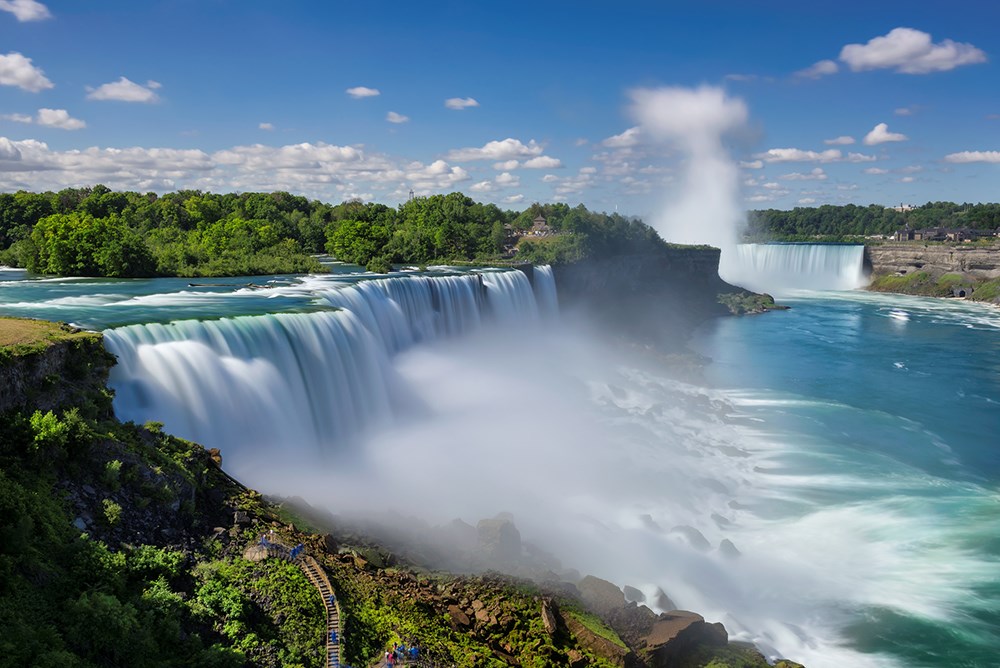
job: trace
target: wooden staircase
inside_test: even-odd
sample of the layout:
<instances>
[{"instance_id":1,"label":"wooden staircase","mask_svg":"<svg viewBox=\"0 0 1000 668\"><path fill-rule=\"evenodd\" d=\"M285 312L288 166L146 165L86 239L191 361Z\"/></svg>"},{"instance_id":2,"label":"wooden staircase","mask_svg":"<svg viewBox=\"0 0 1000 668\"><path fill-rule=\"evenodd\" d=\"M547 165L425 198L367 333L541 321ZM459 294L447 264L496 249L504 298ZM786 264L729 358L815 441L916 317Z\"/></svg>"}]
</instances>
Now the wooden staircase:
<instances>
[{"instance_id":1,"label":"wooden staircase","mask_svg":"<svg viewBox=\"0 0 1000 668\"><path fill-rule=\"evenodd\" d=\"M310 582L321 594L326 612L327 625L326 632L327 668L340 668L340 623L339 604L335 598L332 587L324 570L311 555L301 554L295 560L297 564L303 571Z\"/></svg>"}]
</instances>

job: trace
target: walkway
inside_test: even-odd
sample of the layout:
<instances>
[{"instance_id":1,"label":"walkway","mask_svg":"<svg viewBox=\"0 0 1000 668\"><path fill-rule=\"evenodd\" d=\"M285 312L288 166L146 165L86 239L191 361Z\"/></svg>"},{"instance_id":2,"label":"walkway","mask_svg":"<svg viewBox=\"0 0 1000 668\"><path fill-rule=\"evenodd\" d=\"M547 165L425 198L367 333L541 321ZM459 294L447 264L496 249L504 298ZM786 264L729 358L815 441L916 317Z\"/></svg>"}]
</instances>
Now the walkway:
<instances>
[{"instance_id":1,"label":"walkway","mask_svg":"<svg viewBox=\"0 0 1000 668\"><path fill-rule=\"evenodd\" d=\"M304 552L302 545L292 549L281 543L262 537L259 543L249 549L265 552L260 557L280 558L295 563L304 573L309 581L320 593L326 613L326 668L341 668L340 657L340 644L341 636L339 604L335 597L332 586L324 570L314 558Z\"/></svg>"}]
</instances>

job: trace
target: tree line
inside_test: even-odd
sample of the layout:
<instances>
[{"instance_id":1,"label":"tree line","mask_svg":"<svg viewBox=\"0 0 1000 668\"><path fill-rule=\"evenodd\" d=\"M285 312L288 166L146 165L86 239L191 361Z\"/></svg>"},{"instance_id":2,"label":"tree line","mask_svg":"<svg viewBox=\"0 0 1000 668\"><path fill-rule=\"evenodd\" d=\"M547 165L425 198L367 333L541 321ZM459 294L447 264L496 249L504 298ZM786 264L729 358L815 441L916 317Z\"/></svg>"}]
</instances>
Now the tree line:
<instances>
[{"instance_id":1,"label":"tree line","mask_svg":"<svg viewBox=\"0 0 1000 668\"><path fill-rule=\"evenodd\" d=\"M850 204L840 206L798 207L788 211L773 209L749 211L746 236L747 240L810 240L818 237L834 239L855 236L888 235L908 225L915 230L936 227L994 230L1000 227L1000 203L977 204L944 202L930 202L906 211L901 211L876 205L861 206Z\"/></svg>"},{"instance_id":2,"label":"tree line","mask_svg":"<svg viewBox=\"0 0 1000 668\"><path fill-rule=\"evenodd\" d=\"M567 204L533 205L522 212L503 210L494 205L477 202L459 192L412 199L395 208L383 204L349 201L334 205L283 192L214 194L190 189L166 194L118 192L101 185L42 193L21 192L0 194L0 264L24 267L36 273L83 276L137 277L142 276L214 276L317 272L325 270L314 255L324 254L377 271L387 271L393 263L429 264L439 262L495 262L503 258L513 238L531 228L533 219L542 214L557 235L522 239L518 260L539 262L570 261L600 254L622 252L647 252L662 242L653 230L637 219L588 211L582 204L572 209Z\"/></svg>"}]
</instances>

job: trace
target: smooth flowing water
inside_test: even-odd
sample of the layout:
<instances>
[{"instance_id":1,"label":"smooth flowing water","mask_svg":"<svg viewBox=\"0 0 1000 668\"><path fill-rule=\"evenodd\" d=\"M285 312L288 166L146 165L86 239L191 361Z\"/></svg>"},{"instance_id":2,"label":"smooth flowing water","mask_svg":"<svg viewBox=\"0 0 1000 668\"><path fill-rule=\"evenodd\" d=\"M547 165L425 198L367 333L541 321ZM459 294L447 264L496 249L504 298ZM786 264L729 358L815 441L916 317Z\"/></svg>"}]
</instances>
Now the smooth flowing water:
<instances>
[{"instance_id":1,"label":"smooth flowing water","mask_svg":"<svg viewBox=\"0 0 1000 668\"><path fill-rule=\"evenodd\" d=\"M224 286L193 287L182 281L30 280L14 271L0 277L0 313L54 317L106 330L107 346L118 355L116 411L125 419L166 421L168 428L222 449L227 469L264 491L298 495L346 513L390 508L445 522L458 515L469 522L510 510L525 538L553 551L570 566L653 594L659 586L678 606L724 622L731 635L816 668L827 666L995 666L1000 645L1000 310L965 303L849 292L798 294L787 312L710 321L691 344L711 359L704 386L675 381L658 359L606 348L571 320L553 318L557 291L547 270L536 271L533 291L521 272L455 272L371 279L343 266L340 276L277 278L269 290L248 289L245 278Z\"/></svg>"}]
</instances>

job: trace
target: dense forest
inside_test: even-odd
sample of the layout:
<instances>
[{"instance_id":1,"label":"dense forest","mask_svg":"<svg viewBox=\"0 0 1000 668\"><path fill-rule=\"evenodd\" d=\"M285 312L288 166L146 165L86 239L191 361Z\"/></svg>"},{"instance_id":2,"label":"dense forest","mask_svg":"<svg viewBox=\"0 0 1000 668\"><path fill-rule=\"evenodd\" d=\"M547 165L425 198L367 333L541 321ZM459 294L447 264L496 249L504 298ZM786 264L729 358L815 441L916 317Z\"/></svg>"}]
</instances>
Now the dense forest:
<instances>
[{"instance_id":1,"label":"dense forest","mask_svg":"<svg viewBox=\"0 0 1000 668\"><path fill-rule=\"evenodd\" d=\"M751 211L748 215L748 225L746 236L747 240L812 240L818 237L833 240L854 236L889 235L907 225L915 229L937 227L994 230L1000 227L1000 204L958 204L950 202L930 202L904 212L876 205L860 206L852 204L840 206L798 207L789 211L772 209Z\"/></svg>"},{"instance_id":2,"label":"dense forest","mask_svg":"<svg viewBox=\"0 0 1000 668\"><path fill-rule=\"evenodd\" d=\"M568 261L603 253L647 251L662 243L652 229L635 219L589 211L582 205L572 208L564 204L534 205L519 213L476 202L461 193L414 198L393 209L383 204L352 201L332 205L283 192L224 194L184 191L167 194L116 192L101 185L53 192L0 194L0 264L23 267L42 274L125 277L254 275L324 271L314 255L322 253L384 273L394 263L425 264L440 262L497 262L520 232L528 230L539 213L558 234L522 240L518 261Z\"/></svg>"}]
</instances>

